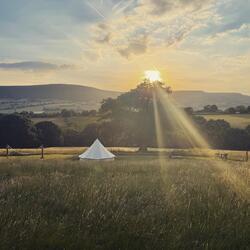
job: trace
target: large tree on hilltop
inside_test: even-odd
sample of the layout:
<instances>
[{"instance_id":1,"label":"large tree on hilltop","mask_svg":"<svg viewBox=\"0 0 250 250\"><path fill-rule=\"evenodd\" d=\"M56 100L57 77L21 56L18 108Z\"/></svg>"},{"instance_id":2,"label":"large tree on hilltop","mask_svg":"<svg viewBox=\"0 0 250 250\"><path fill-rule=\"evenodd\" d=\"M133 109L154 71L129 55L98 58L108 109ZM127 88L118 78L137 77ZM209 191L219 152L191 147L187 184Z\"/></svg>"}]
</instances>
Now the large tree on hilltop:
<instances>
[{"instance_id":1,"label":"large tree on hilltop","mask_svg":"<svg viewBox=\"0 0 250 250\"><path fill-rule=\"evenodd\" d=\"M157 88L161 88L164 92L168 94L172 93L171 88L167 86L163 83L158 81L152 82L146 79L141 83L134 89L128 92L121 95L116 99L110 99L104 100L100 109L100 112L110 114L111 119L121 121L125 124L132 121L134 125L133 130L137 132L132 134L137 138L134 138L141 150L146 150L148 146L153 145L156 139L154 114L153 99L156 92Z\"/></svg>"},{"instance_id":2,"label":"large tree on hilltop","mask_svg":"<svg viewBox=\"0 0 250 250\"><path fill-rule=\"evenodd\" d=\"M152 82L146 79L141 83L134 89L119 96L115 99L109 98L103 101L100 110L100 112L112 112L116 114L120 112L121 111L127 111L138 112L142 111L146 112L150 111L151 107L149 106L153 106L153 100L154 92L155 94L157 88L161 88L165 93L169 94L173 93L172 92L171 88L167 86L162 82L158 81Z\"/></svg>"}]
</instances>

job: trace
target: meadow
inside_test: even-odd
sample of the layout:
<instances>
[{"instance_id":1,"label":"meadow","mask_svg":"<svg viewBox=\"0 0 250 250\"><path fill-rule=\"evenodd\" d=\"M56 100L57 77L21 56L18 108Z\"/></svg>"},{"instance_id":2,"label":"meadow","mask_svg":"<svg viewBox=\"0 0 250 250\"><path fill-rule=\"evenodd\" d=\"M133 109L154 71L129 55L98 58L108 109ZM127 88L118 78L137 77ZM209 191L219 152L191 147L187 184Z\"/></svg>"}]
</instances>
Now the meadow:
<instances>
[{"instance_id":1,"label":"meadow","mask_svg":"<svg viewBox=\"0 0 250 250\"><path fill-rule=\"evenodd\" d=\"M32 118L32 120L35 124L44 121L50 121L54 123L64 130L67 129L72 129L78 131L82 131L87 125L101 121L101 117L97 116L85 116L87 117L82 116L76 117L78 116L74 117L63 117L41 118ZM214 119L212 120L217 120L222 119L230 123L230 125L234 128L238 128L245 129L249 124L250 126L250 115L248 114L208 114L206 115L202 115L205 119L209 120Z\"/></svg>"},{"instance_id":2,"label":"meadow","mask_svg":"<svg viewBox=\"0 0 250 250\"><path fill-rule=\"evenodd\" d=\"M49 121L54 123L57 125L62 129L71 129L79 131L81 131L88 125L99 121L100 119L100 117L96 116L75 116L73 117L61 117L43 118L32 118L32 120L34 123L35 124L40 123L38 122Z\"/></svg>"},{"instance_id":3,"label":"meadow","mask_svg":"<svg viewBox=\"0 0 250 250\"><path fill-rule=\"evenodd\" d=\"M67 154L55 155L51 154L41 161L37 156L0 158L0 249L249 249L250 233L249 219L250 183L250 163L237 160L224 161L210 157L186 157L171 159L163 156L162 161L152 154L144 155L120 155L115 161L105 162L77 161L72 151Z\"/></svg>"},{"instance_id":4,"label":"meadow","mask_svg":"<svg viewBox=\"0 0 250 250\"><path fill-rule=\"evenodd\" d=\"M250 125L250 115L248 114L212 114L208 114L206 115L200 115L202 116L206 119L209 120L214 119L212 120L217 120L222 119L230 123L230 124L233 128L237 128L244 129L249 125Z\"/></svg>"}]
</instances>

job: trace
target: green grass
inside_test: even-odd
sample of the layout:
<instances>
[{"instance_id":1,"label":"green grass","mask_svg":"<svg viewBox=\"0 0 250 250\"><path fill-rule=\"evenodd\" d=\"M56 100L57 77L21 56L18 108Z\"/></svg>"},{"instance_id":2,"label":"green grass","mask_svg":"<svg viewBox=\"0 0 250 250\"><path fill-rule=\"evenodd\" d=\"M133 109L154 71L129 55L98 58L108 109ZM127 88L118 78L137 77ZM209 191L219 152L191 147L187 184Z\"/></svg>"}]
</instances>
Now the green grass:
<instances>
[{"instance_id":1,"label":"green grass","mask_svg":"<svg viewBox=\"0 0 250 250\"><path fill-rule=\"evenodd\" d=\"M72 117L66 118L62 117L48 118L32 118L32 120L35 124L39 122L46 121L50 121L54 123L63 129L75 129L73 130L81 131L88 125L99 121L100 117L96 116L82 116L78 117Z\"/></svg>"},{"instance_id":2,"label":"green grass","mask_svg":"<svg viewBox=\"0 0 250 250\"><path fill-rule=\"evenodd\" d=\"M205 119L209 120L212 119L214 120L223 119L231 124L232 127L236 128L240 128L245 129L249 124L250 126L250 114L227 114L229 115L221 114L214 115L210 114L212 115L202 115Z\"/></svg>"},{"instance_id":3,"label":"green grass","mask_svg":"<svg viewBox=\"0 0 250 250\"><path fill-rule=\"evenodd\" d=\"M149 156L128 157L123 156L112 162L96 162L86 161L80 162L72 159L72 155L64 155L62 159L51 155L46 161L35 160L35 156L28 158L19 157L8 159L0 158L0 249L248 249L250 237L249 218L249 191L250 163L229 161L225 162L208 158L166 159L161 165L157 157Z\"/></svg>"}]
</instances>

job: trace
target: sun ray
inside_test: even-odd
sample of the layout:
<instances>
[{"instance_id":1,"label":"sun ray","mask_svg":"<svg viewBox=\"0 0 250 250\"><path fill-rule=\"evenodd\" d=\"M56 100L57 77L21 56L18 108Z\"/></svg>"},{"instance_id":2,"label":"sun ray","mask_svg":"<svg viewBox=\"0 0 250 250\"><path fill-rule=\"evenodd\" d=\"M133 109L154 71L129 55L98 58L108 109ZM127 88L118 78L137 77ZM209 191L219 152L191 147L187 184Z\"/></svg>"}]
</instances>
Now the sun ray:
<instances>
[{"instance_id":1,"label":"sun ray","mask_svg":"<svg viewBox=\"0 0 250 250\"><path fill-rule=\"evenodd\" d=\"M163 137L163 129L161 123L160 117L158 104L156 96L156 94L154 91L153 96L153 101L154 115L156 134L156 138L158 149L158 157L161 169L161 172L164 165L166 162L165 155L163 151L162 151L165 147L165 145Z\"/></svg>"},{"instance_id":2,"label":"sun ray","mask_svg":"<svg viewBox=\"0 0 250 250\"><path fill-rule=\"evenodd\" d=\"M160 117L158 105L156 97L156 95L157 94L153 93L153 102L154 114L155 126L156 130L156 134L157 146L160 148L164 148L165 146L163 138L163 134L162 130L163 131L160 119Z\"/></svg>"},{"instance_id":3,"label":"sun ray","mask_svg":"<svg viewBox=\"0 0 250 250\"><path fill-rule=\"evenodd\" d=\"M178 107L170 96L163 92L162 88L157 87L157 93L160 101L164 109L166 114L169 115L172 121L172 125L176 126L177 125L185 135L189 142L193 147L203 148L207 149L211 147L198 130L193 122L187 115L186 113L179 108Z\"/></svg>"}]
</instances>

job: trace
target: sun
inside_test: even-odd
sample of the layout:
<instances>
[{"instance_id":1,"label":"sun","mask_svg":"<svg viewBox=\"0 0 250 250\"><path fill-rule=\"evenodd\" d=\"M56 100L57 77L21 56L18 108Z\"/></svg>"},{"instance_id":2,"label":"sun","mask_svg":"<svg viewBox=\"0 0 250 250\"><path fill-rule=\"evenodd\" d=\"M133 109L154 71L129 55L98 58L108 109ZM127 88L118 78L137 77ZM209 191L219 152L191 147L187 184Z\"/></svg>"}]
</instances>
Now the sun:
<instances>
[{"instance_id":1,"label":"sun","mask_svg":"<svg viewBox=\"0 0 250 250\"><path fill-rule=\"evenodd\" d=\"M162 80L161 77L161 73L159 71L155 70L147 70L149 71L145 71L144 74L145 78L149 80L151 82L161 81Z\"/></svg>"}]
</instances>

